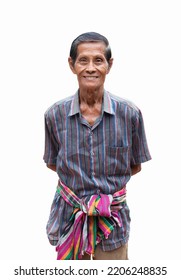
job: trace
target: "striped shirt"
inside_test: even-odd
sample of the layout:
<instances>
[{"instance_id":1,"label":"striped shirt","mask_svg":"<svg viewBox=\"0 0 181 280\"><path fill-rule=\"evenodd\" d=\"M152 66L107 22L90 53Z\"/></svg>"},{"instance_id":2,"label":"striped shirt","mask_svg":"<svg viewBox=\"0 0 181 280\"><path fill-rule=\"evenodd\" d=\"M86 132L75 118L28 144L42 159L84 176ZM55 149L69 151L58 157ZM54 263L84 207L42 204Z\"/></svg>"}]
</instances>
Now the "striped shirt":
<instances>
[{"instance_id":1,"label":"striped shirt","mask_svg":"<svg viewBox=\"0 0 181 280\"><path fill-rule=\"evenodd\" d=\"M48 164L55 164L58 176L63 183L67 186L80 198L97 194L113 194L123 188L131 178L131 166L142 163L151 159L147 143L141 111L131 102L111 94L105 90L103 98L102 114L95 122L92 126L81 116L79 104L79 95L78 91L72 96L56 103L47 110L45 114L45 146L44 161ZM47 227L51 244L56 245L66 226L71 216L73 209L56 193L53 202ZM126 203L123 208L119 210L120 219L122 223L122 227L115 227L107 239L101 242L102 249L106 251L115 249L128 241L130 226L130 217L128 205ZM55 220L56 215L56 222L51 226L51 221Z\"/></svg>"}]
</instances>

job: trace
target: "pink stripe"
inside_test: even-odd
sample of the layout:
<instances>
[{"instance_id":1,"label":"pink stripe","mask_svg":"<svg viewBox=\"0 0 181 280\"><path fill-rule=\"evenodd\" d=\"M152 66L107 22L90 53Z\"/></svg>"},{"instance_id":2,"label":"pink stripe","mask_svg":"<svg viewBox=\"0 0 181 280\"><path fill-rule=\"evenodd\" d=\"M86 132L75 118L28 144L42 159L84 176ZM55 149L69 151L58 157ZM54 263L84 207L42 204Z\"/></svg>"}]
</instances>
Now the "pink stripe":
<instances>
[{"instance_id":1,"label":"pink stripe","mask_svg":"<svg viewBox=\"0 0 181 280\"><path fill-rule=\"evenodd\" d=\"M111 217L110 208L110 201L109 196L104 194L100 194L101 197L97 206L97 208L99 212L99 214L100 216Z\"/></svg>"},{"instance_id":2,"label":"pink stripe","mask_svg":"<svg viewBox=\"0 0 181 280\"><path fill-rule=\"evenodd\" d=\"M69 251L70 251L71 247L72 247L72 243L74 236L73 231L68 237L65 242L64 242L56 247L56 251L58 252L58 257L59 259L60 255L62 256Z\"/></svg>"}]
</instances>

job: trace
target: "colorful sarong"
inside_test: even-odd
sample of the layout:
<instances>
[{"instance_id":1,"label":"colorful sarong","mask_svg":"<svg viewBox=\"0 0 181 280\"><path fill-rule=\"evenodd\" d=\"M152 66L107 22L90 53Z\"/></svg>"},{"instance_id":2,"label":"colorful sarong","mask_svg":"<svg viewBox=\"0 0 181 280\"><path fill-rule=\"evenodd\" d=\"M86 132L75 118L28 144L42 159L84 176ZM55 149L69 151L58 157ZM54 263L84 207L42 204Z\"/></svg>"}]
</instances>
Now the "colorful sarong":
<instances>
[{"instance_id":1,"label":"colorful sarong","mask_svg":"<svg viewBox=\"0 0 181 280\"><path fill-rule=\"evenodd\" d=\"M70 189L61 182L60 181L57 191L60 195L70 206L75 207L69 222L65 228L64 233L60 237L58 243L56 247L57 255L57 260L76 260L81 259L83 254L85 253L94 255L96 245L104 238L108 238L109 235L116 225L121 226L121 221L118 214L118 210L122 208L122 204L126 202L126 189L124 188L117 192L112 195L108 195L104 194L94 195L80 199Z\"/></svg>"}]
</instances>

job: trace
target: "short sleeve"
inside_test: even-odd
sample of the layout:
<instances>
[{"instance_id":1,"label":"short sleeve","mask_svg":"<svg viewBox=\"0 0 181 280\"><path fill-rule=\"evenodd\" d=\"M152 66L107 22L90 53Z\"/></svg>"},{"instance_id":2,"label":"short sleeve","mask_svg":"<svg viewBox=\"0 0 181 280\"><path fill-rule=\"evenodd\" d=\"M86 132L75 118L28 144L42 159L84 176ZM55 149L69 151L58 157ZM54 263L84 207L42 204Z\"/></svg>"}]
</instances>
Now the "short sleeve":
<instances>
[{"instance_id":1,"label":"short sleeve","mask_svg":"<svg viewBox=\"0 0 181 280\"><path fill-rule=\"evenodd\" d=\"M148 146L145 132L144 123L141 111L139 109L136 113L136 114L133 119L132 126L132 152L131 165L134 165L142 163L147 161L151 159L151 157Z\"/></svg>"},{"instance_id":2,"label":"short sleeve","mask_svg":"<svg viewBox=\"0 0 181 280\"><path fill-rule=\"evenodd\" d=\"M50 121L47 115L45 113L45 145L44 154L43 158L44 160L47 164L51 164L56 165L56 163L58 152L58 144L54 135L53 132L52 126Z\"/></svg>"}]
</instances>

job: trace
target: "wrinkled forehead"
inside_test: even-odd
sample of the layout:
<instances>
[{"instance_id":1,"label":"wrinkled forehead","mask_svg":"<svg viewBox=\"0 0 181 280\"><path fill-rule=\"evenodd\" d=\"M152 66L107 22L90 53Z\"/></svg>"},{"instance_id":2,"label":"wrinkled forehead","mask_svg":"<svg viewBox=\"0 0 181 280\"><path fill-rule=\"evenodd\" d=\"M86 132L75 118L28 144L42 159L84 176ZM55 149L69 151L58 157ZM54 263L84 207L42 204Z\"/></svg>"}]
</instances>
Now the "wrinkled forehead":
<instances>
[{"instance_id":1,"label":"wrinkled forehead","mask_svg":"<svg viewBox=\"0 0 181 280\"><path fill-rule=\"evenodd\" d=\"M78 56L87 55L101 55L105 56L106 50L106 46L104 42L99 41L97 42L84 42L79 44L77 48L77 58Z\"/></svg>"}]
</instances>

